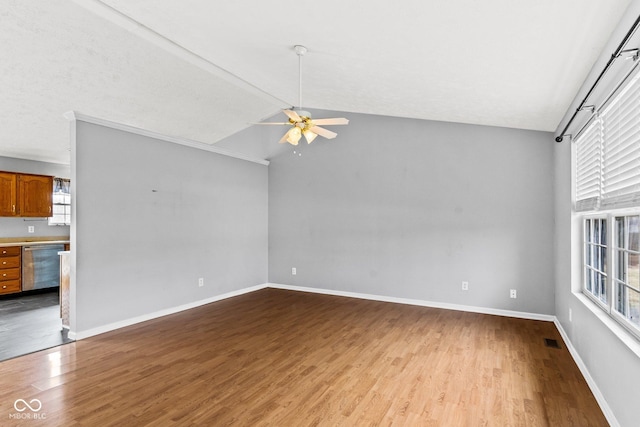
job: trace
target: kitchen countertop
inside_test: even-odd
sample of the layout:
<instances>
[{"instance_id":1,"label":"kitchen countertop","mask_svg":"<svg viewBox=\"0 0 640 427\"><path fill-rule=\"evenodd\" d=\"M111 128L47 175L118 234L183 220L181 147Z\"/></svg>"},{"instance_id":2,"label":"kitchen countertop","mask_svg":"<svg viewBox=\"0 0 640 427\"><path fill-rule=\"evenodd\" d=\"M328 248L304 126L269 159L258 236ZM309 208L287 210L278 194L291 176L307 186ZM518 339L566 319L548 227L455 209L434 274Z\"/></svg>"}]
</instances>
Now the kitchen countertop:
<instances>
[{"instance_id":1,"label":"kitchen countertop","mask_svg":"<svg viewBox=\"0 0 640 427\"><path fill-rule=\"evenodd\" d=\"M70 243L69 236L55 236L53 237L22 237L4 238L0 238L0 247L15 246L31 245L44 244L63 244Z\"/></svg>"}]
</instances>

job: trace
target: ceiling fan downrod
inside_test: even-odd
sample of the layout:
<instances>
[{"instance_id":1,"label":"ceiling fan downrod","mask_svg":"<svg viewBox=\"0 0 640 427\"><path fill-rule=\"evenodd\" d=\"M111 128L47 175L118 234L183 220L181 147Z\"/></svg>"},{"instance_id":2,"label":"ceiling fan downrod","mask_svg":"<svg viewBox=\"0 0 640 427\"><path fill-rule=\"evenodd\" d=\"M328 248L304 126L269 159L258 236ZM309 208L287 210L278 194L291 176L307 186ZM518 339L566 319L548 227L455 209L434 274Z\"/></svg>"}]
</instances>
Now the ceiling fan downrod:
<instances>
[{"instance_id":1,"label":"ceiling fan downrod","mask_svg":"<svg viewBox=\"0 0 640 427\"><path fill-rule=\"evenodd\" d=\"M298 108L302 110L302 56L306 55L307 49L305 46L299 45L295 45L294 48L295 51L298 56L299 60L299 93L298 102L299 100Z\"/></svg>"}]
</instances>

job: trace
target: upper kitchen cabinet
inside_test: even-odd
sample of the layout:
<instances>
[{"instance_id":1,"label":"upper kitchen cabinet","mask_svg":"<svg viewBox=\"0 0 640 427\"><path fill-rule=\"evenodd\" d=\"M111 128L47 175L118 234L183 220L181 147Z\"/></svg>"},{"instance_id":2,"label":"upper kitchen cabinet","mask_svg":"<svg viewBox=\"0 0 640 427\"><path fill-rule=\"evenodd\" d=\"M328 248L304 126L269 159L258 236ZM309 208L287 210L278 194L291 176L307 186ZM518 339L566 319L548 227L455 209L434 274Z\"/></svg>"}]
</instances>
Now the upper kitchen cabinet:
<instances>
[{"instance_id":1,"label":"upper kitchen cabinet","mask_svg":"<svg viewBox=\"0 0 640 427\"><path fill-rule=\"evenodd\" d=\"M53 177L49 176L4 172L0 172L0 216L37 217L48 217L52 215L52 199Z\"/></svg>"},{"instance_id":2,"label":"upper kitchen cabinet","mask_svg":"<svg viewBox=\"0 0 640 427\"><path fill-rule=\"evenodd\" d=\"M17 175L14 173L0 172L0 216L17 216Z\"/></svg>"},{"instance_id":3,"label":"upper kitchen cabinet","mask_svg":"<svg viewBox=\"0 0 640 427\"><path fill-rule=\"evenodd\" d=\"M20 174L18 177L18 198L20 209L19 215L23 217L48 217L52 215L52 204L53 182L53 177L49 176L33 175L26 175Z\"/></svg>"}]
</instances>

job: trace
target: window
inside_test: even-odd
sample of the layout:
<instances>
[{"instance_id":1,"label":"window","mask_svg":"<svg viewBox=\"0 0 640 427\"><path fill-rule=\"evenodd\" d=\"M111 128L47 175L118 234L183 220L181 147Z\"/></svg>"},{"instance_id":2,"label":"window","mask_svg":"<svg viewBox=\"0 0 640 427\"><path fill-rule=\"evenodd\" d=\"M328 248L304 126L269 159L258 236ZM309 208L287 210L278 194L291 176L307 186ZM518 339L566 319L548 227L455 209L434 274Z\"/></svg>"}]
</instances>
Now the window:
<instances>
[{"instance_id":1,"label":"window","mask_svg":"<svg viewBox=\"0 0 640 427\"><path fill-rule=\"evenodd\" d=\"M59 178L54 178L53 198L53 215L48 220L48 225L70 225L71 219L71 209L70 186L70 180Z\"/></svg>"},{"instance_id":2,"label":"window","mask_svg":"<svg viewBox=\"0 0 640 427\"><path fill-rule=\"evenodd\" d=\"M601 111L597 112L589 124L576 136L576 177L575 211L583 211L640 206L640 72L637 72L610 100Z\"/></svg>"},{"instance_id":3,"label":"window","mask_svg":"<svg viewBox=\"0 0 640 427\"><path fill-rule=\"evenodd\" d=\"M640 72L635 72L620 87L575 138L575 199L574 210L583 216L583 269L582 292L634 335L640 339Z\"/></svg>"},{"instance_id":4,"label":"window","mask_svg":"<svg viewBox=\"0 0 640 427\"><path fill-rule=\"evenodd\" d=\"M640 338L640 213L631 215L625 215L610 213L605 216L586 216L583 222L583 293L639 338Z\"/></svg>"},{"instance_id":5,"label":"window","mask_svg":"<svg viewBox=\"0 0 640 427\"><path fill-rule=\"evenodd\" d=\"M606 304L608 300L607 295L607 220L600 218L590 218L585 220L584 239L584 290L601 303Z\"/></svg>"},{"instance_id":6,"label":"window","mask_svg":"<svg viewBox=\"0 0 640 427\"><path fill-rule=\"evenodd\" d=\"M640 327L640 225L640 215L632 216L619 216L615 218L615 264L614 285L614 302L613 306L616 314L620 316L637 328Z\"/></svg>"}]
</instances>

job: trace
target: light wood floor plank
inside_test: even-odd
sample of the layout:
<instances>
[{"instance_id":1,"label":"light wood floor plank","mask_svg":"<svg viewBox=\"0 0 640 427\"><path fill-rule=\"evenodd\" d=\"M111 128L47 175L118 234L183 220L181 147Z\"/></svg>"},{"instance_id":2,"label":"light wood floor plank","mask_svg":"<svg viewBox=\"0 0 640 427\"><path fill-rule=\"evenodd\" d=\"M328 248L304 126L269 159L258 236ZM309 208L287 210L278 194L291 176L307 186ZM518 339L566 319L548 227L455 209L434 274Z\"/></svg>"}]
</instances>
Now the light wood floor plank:
<instances>
[{"instance_id":1,"label":"light wood floor plank","mask_svg":"<svg viewBox=\"0 0 640 427\"><path fill-rule=\"evenodd\" d=\"M552 323L272 289L265 289L69 344L0 363L0 425L35 425L33 420L10 420L15 399L40 399L47 425L84 426L232 425L290 426L606 426L606 420L568 351L544 346L544 337L563 341Z\"/></svg>"}]
</instances>

